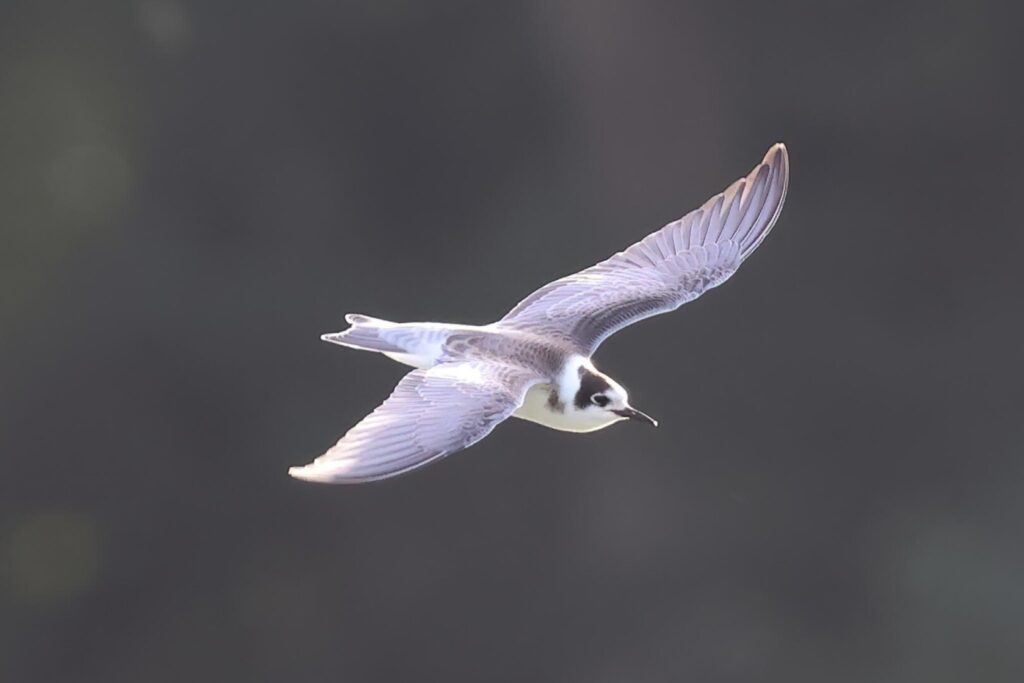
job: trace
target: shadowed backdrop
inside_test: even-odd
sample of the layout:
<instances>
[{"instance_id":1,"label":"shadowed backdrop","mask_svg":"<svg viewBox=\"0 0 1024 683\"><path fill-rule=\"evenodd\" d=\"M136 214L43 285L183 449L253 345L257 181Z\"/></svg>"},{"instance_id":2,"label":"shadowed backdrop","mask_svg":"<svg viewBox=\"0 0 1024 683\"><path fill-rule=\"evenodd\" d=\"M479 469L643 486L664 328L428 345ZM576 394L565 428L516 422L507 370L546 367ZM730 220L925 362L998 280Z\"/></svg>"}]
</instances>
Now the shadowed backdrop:
<instances>
[{"instance_id":1,"label":"shadowed backdrop","mask_svg":"<svg viewBox=\"0 0 1024 683\"><path fill-rule=\"evenodd\" d=\"M1019 191L1022 111L1020 22L999 2L798 3L526 2L301 2L7 0L0 8L0 678L6 681L669 681L890 682L1019 681L1024 675L1024 462ZM637 406L662 421L658 431L627 424L579 437L511 419L478 445L418 473L375 485L326 488L290 480L285 471L318 455L388 394L405 369L384 358L320 343L352 311L391 319L489 323L539 285L602 259L695 207L751 168L773 141L787 142L793 171L788 202L773 233L731 281L684 308L619 333L600 349L595 362L627 387Z\"/></svg>"}]
</instances>

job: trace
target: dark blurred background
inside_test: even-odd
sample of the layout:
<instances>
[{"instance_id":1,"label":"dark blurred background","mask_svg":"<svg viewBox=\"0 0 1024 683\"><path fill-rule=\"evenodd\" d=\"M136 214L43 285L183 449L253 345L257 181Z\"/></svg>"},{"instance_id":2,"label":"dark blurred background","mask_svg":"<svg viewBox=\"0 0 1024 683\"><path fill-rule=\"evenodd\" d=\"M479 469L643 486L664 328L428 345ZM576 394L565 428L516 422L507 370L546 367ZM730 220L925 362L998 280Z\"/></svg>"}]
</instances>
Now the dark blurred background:
<instances>
[{"instance_id":1,"label":"dark blurred background","mask_svg":"<svg viewBox=\"0 0 1024 683\"><path fill-rule=\"evenodd\" d=\"M407 0L266 2L161 0L75 2L4 0L0 12L0 670L2 681L630 681L988 682L1024 680L1024 408L1020 193L1023 47L1019 19L1001 2L774 3ZM596 357L663 426L656 431L624 424L591 436L566 435L513 419L473 449L405 478L365 487L319 487L289 479L287 466L308 462L386 396L405 369L385 359L320 343L352 311L398 320L492 321L538 285L601 259L693 208L753 166L776 139L790 146L790 197L776 230L734 280L675 314L654 319L612 338Z\"/></svg>"}]
</instances>

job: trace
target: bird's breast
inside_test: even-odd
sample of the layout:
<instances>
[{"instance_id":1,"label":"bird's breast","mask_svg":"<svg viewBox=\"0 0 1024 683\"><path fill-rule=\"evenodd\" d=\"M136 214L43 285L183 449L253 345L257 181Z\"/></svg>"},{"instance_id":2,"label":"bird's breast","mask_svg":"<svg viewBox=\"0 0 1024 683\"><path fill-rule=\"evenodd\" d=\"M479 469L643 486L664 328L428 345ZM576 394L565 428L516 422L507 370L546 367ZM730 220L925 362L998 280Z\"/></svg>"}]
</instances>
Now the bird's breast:
<instances>
[{"instance_id":1,"label":"bird's breast","mask_svg":"<svg viewBox=\"0 0 1024 683\"><path fill-rule=\"evenodd\" d=\"M606 420L595 421L592 416L585 416L573 410L572 406L563 405L552 399L553 386L549 384L534 385L529 389L522 405L513 413L514 417L534 422L556 430L575 432L588 432L597 430L607 426L618 420L615 416L611 416Z\"/></svg>"}]
</instances>

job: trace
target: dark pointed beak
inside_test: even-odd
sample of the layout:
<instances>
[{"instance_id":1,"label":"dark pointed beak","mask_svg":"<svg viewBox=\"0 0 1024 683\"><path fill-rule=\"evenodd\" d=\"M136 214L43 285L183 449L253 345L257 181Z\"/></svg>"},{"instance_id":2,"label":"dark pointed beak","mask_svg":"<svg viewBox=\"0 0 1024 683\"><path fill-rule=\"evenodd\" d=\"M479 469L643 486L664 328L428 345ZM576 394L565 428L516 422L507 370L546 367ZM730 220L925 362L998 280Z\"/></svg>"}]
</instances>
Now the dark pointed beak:
<instances>
[{"instance_id":1,"label":"dark pointed beak","mask_svg":"<svg viewBox=\"0 0 1024 683\"><path fill-rule=\"evenodd\" d=\"M655 419L644 413L631 407L627 407L623 409L612 411L617 414L628 419L641 421L652 426L657 427L658 423Z\"/></svg>"}]
</instances>

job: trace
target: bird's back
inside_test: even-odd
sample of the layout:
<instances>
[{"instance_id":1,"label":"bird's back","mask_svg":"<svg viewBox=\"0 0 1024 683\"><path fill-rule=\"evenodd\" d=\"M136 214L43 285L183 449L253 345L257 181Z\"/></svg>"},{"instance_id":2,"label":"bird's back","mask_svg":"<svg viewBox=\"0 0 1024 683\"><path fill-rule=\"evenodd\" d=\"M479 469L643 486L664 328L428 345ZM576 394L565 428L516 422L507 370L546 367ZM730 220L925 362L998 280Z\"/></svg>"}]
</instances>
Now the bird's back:
<instances>
[{"instance_id":1,"label":"bird's back","mask_svg":"<svg viewBox=\"0 0 1024 683\"><path fill-rule=\"evenodd\" d=\"M552 380L556 378L573 352L569 346L557 340L551 340L532 333L506 329L493 325L468 329L461 329L451 332L444 344L444 360L477 359L521 367L534 371L541 377Z\"/></svg>"}]
</instances>

